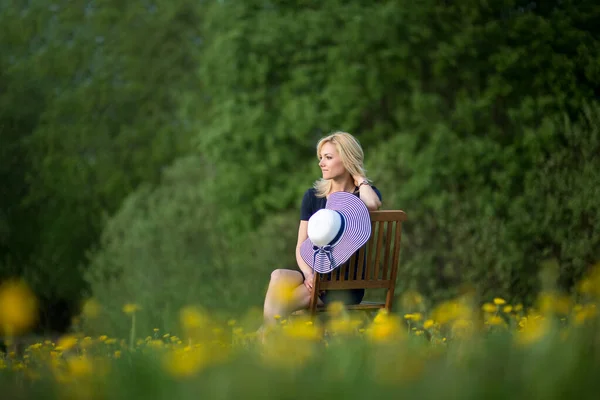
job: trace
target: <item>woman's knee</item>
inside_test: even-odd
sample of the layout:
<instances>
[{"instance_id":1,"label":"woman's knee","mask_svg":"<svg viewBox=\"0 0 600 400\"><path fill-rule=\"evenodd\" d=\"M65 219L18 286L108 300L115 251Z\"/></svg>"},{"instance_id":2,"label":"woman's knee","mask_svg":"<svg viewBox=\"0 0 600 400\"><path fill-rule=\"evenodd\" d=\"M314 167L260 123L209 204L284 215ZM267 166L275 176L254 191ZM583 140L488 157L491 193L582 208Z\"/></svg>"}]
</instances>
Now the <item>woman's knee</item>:
<instances>
[{"instance_id":1,"label":"woman's knee","mask_svg":"<svg viewBox=\"0 0 600 400\"><path fill-rule=\"evenodd\" d=\"M300 275L297 271L286 269L275 269L275 270L271 272L271 281L273 282L277 282L285 280L286 281L293 281L298 280L298 279Z\"/></svg>"},{"instance_id":2,"label":"woman's knee","mask_svg":"<svg viewBox=\"0 0 600 400\"><path fill-rule=\"evenodd\" d=\"M284 270L282 269L276 269L271 272L271 281L276 281L281 279L284 274Z\"/></svg>"}]
</instances>

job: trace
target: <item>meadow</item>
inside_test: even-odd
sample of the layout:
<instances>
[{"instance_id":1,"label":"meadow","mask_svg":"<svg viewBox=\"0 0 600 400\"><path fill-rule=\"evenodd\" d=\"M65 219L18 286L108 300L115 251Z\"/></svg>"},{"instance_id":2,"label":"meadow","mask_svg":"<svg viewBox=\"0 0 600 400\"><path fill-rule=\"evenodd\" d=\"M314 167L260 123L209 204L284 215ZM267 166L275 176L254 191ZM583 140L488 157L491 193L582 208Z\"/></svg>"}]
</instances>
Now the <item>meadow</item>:
<instances>
[{"instance_id":1,"label":"meadow","mask_svg":"<svg viewBox=\"0 0 600 400\"><path fill-rule=\"evenodd\" d=\"M600 397L599 317L600 273L591 267L600 257L600 156L600 8L597 0L501 1L382 0L290 1L161 0L126 2L120 0L0 1L0 399L106 399L287 398L547 399ZM301 197L320 175L314 148L319 138L339 129L354 134L364 148L367 176L382 193L384 210L405 210L395 303L391 314L350 313L338 304L317 319L280 317L263 346L254 334L261 322L260 307L272 270L294 266Z\"/></svg>"},{"instance_id":2,"label":"meadow","mask_svg":"<svg viewBox=\"0 0 600 400\"><path fill-rule=\"evenodd\" d=\"M465 399L502 398L521 399L596 398L600 385L597 378L600 368L598 301L600 297L600 265L581 281L572 295L542 291L534 307L525 308L520 304L509 304L498 296L478 306L469 294L430 306L417 292L404 292L397 303L398 312L379 311L372 315L349 313L340 303L332 304L326 312L313 319L306 315L282 318L268 332L265 343L258 341L255 331L260 316L250 311L237 319L224 319L201 307L189 306L180 310L180 330L176 332L137 332L136 317L145 311L135 304L124 304L122 311L131 321L128 337L88 336L77 328L55 340L41 340L20 349L8 342L8 351L0 359L0 381L4 399L161 399L314 398L337 397L352 399L409 397L423 399L455 398ZM24 284L14 281L4 284L0 290L0 312L4 333L11 333L15 343L31 321L28 315L35 306L36 300ZM78 319L96 318L101 305L90 299Z\"/></svg>"}]
</instances>

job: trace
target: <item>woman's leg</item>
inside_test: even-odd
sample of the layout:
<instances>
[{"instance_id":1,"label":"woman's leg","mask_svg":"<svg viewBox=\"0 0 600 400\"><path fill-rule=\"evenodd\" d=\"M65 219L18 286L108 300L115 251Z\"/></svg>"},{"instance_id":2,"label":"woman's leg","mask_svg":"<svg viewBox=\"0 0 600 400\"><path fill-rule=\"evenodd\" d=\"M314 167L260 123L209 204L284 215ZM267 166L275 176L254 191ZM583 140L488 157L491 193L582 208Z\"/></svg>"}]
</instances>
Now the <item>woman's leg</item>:
<instances>
[{"instance_id":1,"label":"woman's leg","mask_svg":"<svg viewBox=\"0 0 600 400\"><path fill-rule=\"evenodd\" d=\"M295 270L281 269L276 269L271 274L271 278L265 298L264 307L264 325L276 323L275 316L279 315L283 317L287 314L297 310L307 308L310 300L310 293L304 284L304 279L301 273Z\"/></svg>"}]
</instances>

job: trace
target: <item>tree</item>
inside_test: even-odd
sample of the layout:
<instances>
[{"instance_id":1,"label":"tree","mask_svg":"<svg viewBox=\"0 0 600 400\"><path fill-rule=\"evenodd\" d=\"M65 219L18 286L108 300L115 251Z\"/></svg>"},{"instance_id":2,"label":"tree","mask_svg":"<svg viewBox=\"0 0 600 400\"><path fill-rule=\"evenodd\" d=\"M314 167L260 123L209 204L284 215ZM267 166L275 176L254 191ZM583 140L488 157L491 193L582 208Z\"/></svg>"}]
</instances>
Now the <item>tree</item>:
<instances>
[{"instance_id":1,"label":"tree","mask_svg":"<svg viewBox=\"0 0 600 400\"><path fill-rule=\"evenodd\" d=\"M597 24L599 9L589 2L564 1L542 6L513 0L500 3L460 2L355 1L326 2L220 2L210 8L203 36L207 39L200 74L208 100L202 132L197 136L198 147L215 168L217 179L208 188L226 211L221 215L230 232L250 232L271 213L298 206L300 195L317 175L313 146L319 137L338 128L356 134L367 150L367 164L382 189L386 208L403 208L410 214L406 226L407 250L403 258L408 282L435 296L453 295L463 283L478 286L486 296L493 290L521 299L534 292L539 258L546 254L551 241L522 237L524 208L516 211L512 202L531 192L529 177L548 160L539 154L566 142L561 125L555 122L565 114L576 122L584 102L597 96L599 86ZM585 251L589 259L594 251L590 241ZM569 265L572 260L564 254L560 262ZM582 136L592 132L582 128Z\"/></svg>"},{"instance_id":2,"label":"tree","mask_svg":"<svg viewBox=\"0 0 600 400\"><path fill-rule=\"evenodd\" d=\"M189 151L190 124L177 114L182 102L199 93L199 82L194 71L197 67L200 39L198 34L203 5L190 1L173 2L159 1L150 6L108 0L91 3L86 1L48 6L45 2L35 1L3 8L0 16L2 29L2 64L8 67L2 77L8 90L2 93L3 114L2 121L3 136L10 140L11 152L20 161L5 168L12 181L11 197L6 199L10 235L3 257L9 257L18 267L17 274L27 276L34 284L39 295L47 299L64 299L71 309L78 301L83 283L79 269L86 261L85 254L97 241L105 218L117 210L122 200L142 182L156 183L161 171L177 157Z\"/></svg>"}]
</instances>

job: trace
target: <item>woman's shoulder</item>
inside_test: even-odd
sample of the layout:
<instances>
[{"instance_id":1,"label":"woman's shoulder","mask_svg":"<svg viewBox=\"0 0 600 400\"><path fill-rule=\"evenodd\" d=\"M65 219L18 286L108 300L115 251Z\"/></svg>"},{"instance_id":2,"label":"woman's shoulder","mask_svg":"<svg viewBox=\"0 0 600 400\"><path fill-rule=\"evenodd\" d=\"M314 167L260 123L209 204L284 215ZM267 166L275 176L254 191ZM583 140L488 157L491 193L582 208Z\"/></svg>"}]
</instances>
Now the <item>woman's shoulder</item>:
<instances>
[{"instance_id":1,"label":"woman's shoulder","mask_svg":"<svg viewBox=\"0 0 600 400\"><path fill-rule=\"evenodd\" d=\"M317 197L317 192L315 188L314 187L310 187L304 192L303 199L305 201L309 201L311 202L316 201Z\"/></svg>"},{"instance_id":2,"label":"woman's shoulder","mask_svg":"<svg viewBox=\"0 0 600 400\"><path fill-rule=\"evenodd\" d=\"M316 192L314 188L310 188L305 191L302 199L301 210L301 220L308 220L312 215L317 207L316 205L317 201Z\"/></svg>"}]
</instances>

